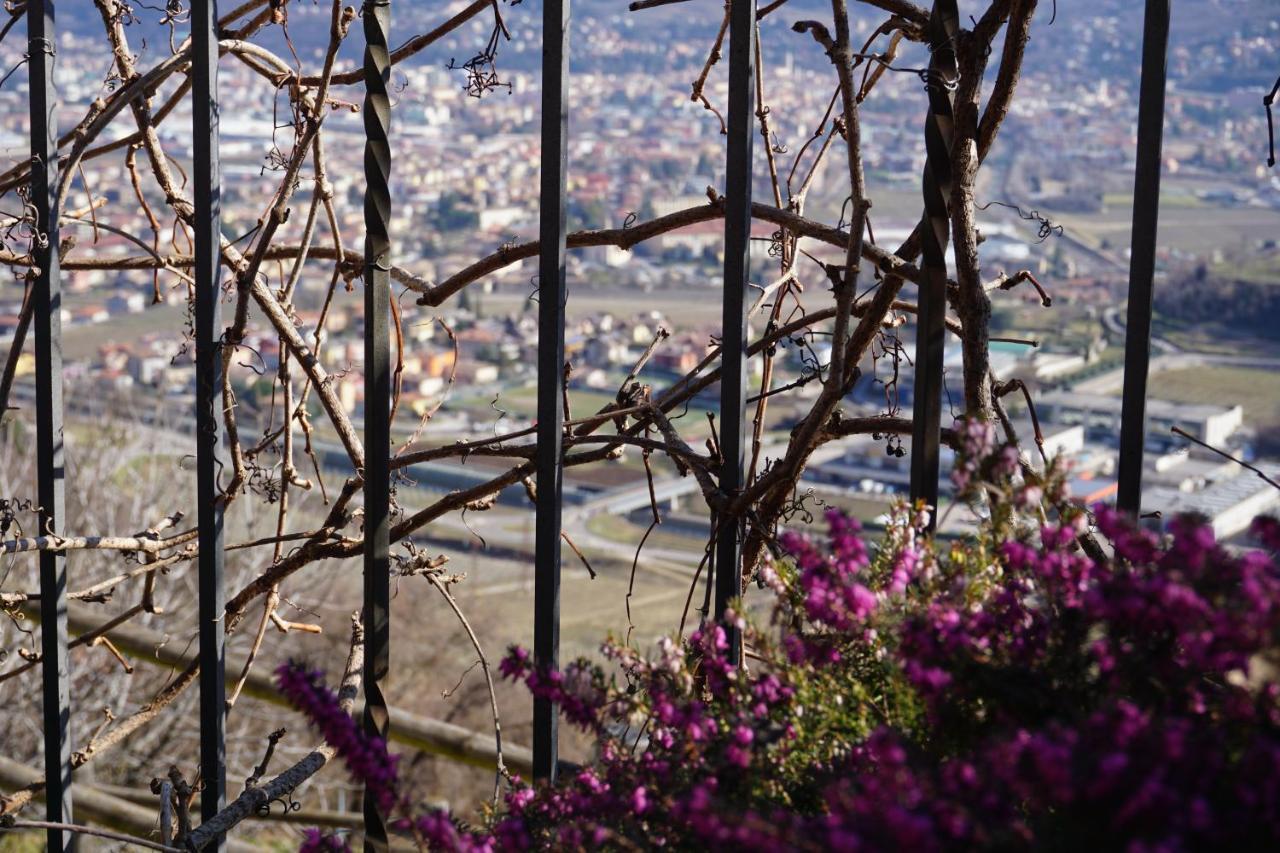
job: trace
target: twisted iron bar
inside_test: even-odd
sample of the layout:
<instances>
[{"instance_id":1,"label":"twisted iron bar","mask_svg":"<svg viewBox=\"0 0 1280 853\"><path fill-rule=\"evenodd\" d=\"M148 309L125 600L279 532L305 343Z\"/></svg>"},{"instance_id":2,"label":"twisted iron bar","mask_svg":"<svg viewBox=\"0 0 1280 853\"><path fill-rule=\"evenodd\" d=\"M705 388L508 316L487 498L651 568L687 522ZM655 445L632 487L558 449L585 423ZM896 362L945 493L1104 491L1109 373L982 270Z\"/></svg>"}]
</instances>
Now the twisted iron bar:
<instances>
[{"instance_id":1,"label":"twisted iron bar","mask_svg":"<svg viewBox=\"0 0 1280 853\"><path fill-rule=\"evenodd\" d=\"M922 500L931 507L930 530L936 522L938 498L947 271L946 251L950 236L950 202L952 180L953 97L959 75L956 41L959 30L959 16L956 0L935 0L928 26L931 54L927 84L930 111L925 125L926 163L923 176L924 228L920 229L923 261L916 346L910 491L913 500Z\"/></svg>"},{"instance_id":2,"label":"twisted iron bar","mask_svg":"<svg viewBox=\"0 0 1280 853\"><path fill-rule=\"evenodd\" d=\"M197 374L196 415L197 456L200 704L201 812L206 820L222 810L226 799L224 568L223 530L224 500L219 494L218 477L222 467L219 420L223 373L219 272L221 232L218 134L216 0L198 0L192 6L192 119L193 139L195 263L195 327ZM224 838L221 834L211 841L210 849L223 850Z\"/></svg>"},{"instance_id":3,"label":"twisted iron bar","mask_svg":"<svg viewBox=\"0 0 1280 853\"><path fill-rule=\"evenodd\" d=\"M391 387L389 332L390 284L390 120L388 35L390 26L390 0L365 0L362 13L366 45L363 64L365 91L363 114L365 137L364 167L366 186L364 201L365 245L364 343L365 356L364 577L363 621L367 633L364 672L365 706L363 724L367 733L386 738L389 720L385 691L389 671L390 523L390 421ZM388 815L382 814L378 803L366 794L363 802L366 849L386 850Z\"/></svg>"}]
</instances>

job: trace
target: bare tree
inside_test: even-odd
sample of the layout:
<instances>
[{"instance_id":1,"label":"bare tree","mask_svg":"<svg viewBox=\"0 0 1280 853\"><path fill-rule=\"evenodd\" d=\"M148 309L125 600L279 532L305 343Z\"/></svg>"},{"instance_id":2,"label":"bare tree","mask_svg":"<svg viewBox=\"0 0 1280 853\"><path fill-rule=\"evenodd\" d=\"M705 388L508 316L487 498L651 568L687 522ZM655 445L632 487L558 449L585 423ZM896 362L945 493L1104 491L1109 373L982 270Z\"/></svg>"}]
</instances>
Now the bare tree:
<instances>
[{"instance_id":1,"label":"bare tree","mask_svg":"<svg viewBox=\"0 0 1280 853\"><path fill-rule=\"evenodd\" d=\"M659 390L644 381L645 366L667 341L663 330L645 350L608 405L589 413L566 411L565 467L603 465L627 453L640 453L652 483L651 457L666 457L678 472L695 477L706 505L724 518L746 519L742 589L775 544L778 530L804 503L797 484L816 449L847 436L876 433L897 447L913 426L887 394L885 411L874 417L849 417L841 407L873 354L896 376L904 356L898 330L918 309L908 289L925 281L918 260L926 238L927 218L899 247L877 245L871 231L873 201L864 176L861 107L889 74L928 74L895 65L900 47L929 41L930 11L906 0L862 0L858 12L878 17L868 39L853 43L847 0L832 0L830 21L794 21L793 50L823 51L832 63L829 106L822 115L794 115L769 100L770 79L759 52L756 65L757 116L771 197L752 206L753 219L773 227L766 278L752 310L757 330L748 354L760 362L745 490L729 496L718 487L719 449L714 437L700 448L678 415L720 378L718 345L679 380ZM326 126L336 112L352 110L361 73L339 61L356 12L332 0L328 36L318 63L309 68L292 48L288 0L247 0L224 14L218 26L222 55L250 70L278 106L271 189L250 234L223 237L220 248L231 321L222 336L222 422L230 444L222 501L274 517L273 534L232 542L230 550L249 554L226 606L225 629L248 647L241 685L255 665L269 628L297 629L280 611L287 587L306 567L359 556L363 545L359 497L366 451L323 358L334 297L361 284L360 236L344 230L348 203L333 192ZM143 8L120 0L92 0L111 54L110 87L63 137L58 196L63 222L75 224L78 237L113 231L103 188L85 186L85 204L73 187L85 164L104 157L120 160L129 182L119 194L145 211L151 234L118 233L130 250L103 254L81 240L64 246L62 269L152 274L156 302L174 297L192 314L192 192L163 132L190 92L190 41L173 37L170 49L141 63L130 29ZM1013 437L1000 397L1017 388L994 381L989 360L991 293L1035 280L1026 273L983 277L974 189L1017 90L1037 0L991 0L981 14L952 36L958 74L941 82L954 98L950 195L945 201L957 264L946 286L948 331L963 346L963 410L970 417L1000 420ZM97 528L59 539L13 525L31 506L11 503L2 546L6 563L43 549L95 553L102 580L71 596L90 603L134 589L140 603L124 612L155 625L165 597L179 595L172 572L197 556L196 531L183 523L189 495L168 505L157 495L80 517ZM445 515L484 511L505 488L530 482L538 449L529 428L451 444L433 443L430 422L438 403L393 451L392 475L433 460L484 458L506 462L481 484L407 505L404 490L394 495L392 540L401 544L398 566L405 575L424 575L449 604L487 672L482 640L453 599L444 561L417 551L412 538ZM505 245L437 281L417 275L411 262L391 267L392 281L417 297L415 306L392 299L397 351L403 363L409 326L445 320L434 313L491 275L540 251L538 241ZM147 733L179 710L197 671L194 661L143 700L113 695L111 707L137 706L113 716L75 756L77 767L122 748L155 748ZM470 92L483 95L502 82L492 68L512 11L495 0L478 0L407 39L391 56L401 64L471 21L492 15L495 37L461 68ZM610 246L628 250L687 226L724 218L722 189L708 186L706 203L613 228L570 233L569 249ZM31 164L23 160L0 172L0 199L7 201L0 259L20 282L30 282L35 231L25 196ZM729 4L690 93L719 123L722 110L706 93L728 30ZM304 331L297 320L302 278L318 268L328 275L317 325ZM841 222L811 219L805 205L814 186L834 180L847 200ZM245 343L249 328L261 324L278 341L279 369L260 379ZM763 454L765 429L781 400L803 412L776 459ZM7 358L0 412L9 404L31 305ZM321 437L338 442L350 473L338 483L316 449ZM805 350L807 369L795 379L780 381L779 346ZM779 115L811 132L794 153L776 141ZM246 418L244 388L265 380L271 405ZM12 614L35 592L6 584L4 604ZM170 3L161 22L181 33L183 4ZM787 0L760 6L757 20L788 13ZM0 813L16 812L31 797L29 792L4 799ZM302 497L321 494L321 512L297 512ZM6 35L25 5L10 0ZM679 0L639 0L635 13ZM392 416L405 419L398 386ZM262 745L243 728L250 754Z\"/></svg>"}]
</instances>

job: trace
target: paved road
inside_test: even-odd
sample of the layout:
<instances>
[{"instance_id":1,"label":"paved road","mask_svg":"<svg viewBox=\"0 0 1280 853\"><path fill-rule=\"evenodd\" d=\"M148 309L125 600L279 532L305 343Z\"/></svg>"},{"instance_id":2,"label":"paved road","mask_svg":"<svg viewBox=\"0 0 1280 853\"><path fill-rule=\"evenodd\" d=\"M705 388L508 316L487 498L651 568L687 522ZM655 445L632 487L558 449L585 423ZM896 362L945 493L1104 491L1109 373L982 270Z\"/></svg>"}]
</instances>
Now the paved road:
<instances>
[{"instance_id":1,"label":"paved road","mask_svg":"<svg viewBox=\"0 0 1280 853\"><path fill-rule=\"evenodd\" d=\"M1127 334L1127 325L1124 313L1120 308L1112 307L1104 310L1101 319L1102 325L1107 332L1117 338L1119 343L1123 344ZM1157 337L1153 337L1151 343L1153 350L1162 353L1173 354L1185 352L1182 348L1167 340Z\"/></svg>"}]
</instances>

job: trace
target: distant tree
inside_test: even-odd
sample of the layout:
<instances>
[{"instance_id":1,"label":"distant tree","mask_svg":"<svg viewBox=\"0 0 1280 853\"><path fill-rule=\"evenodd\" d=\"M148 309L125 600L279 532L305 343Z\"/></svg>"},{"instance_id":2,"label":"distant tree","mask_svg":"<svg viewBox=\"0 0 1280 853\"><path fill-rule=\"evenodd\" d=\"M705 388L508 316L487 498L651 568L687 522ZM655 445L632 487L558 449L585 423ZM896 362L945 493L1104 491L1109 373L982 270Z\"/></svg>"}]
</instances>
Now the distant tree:
<instances>
[{"instance_id":1,"label":"distant tree","mask_svg":"<svg viewBox=\"0 0 1280 853\"><path fill-rule=\"evenodd\" d=\"M1280 323L1280 264L1275 268L1275 281L1245 279L1231 276L1231 264L1211 270L1204 262L1173 272L1156 292L1155 308L1159 316L1172 320L1221 328L1230 328L1262 335L1270 334Z\"/></svg>"},{"instance_id":2,"label":"distant tree","mask_svg":"<svg viewBox=\"0 0 1280 853\"><path fill-rule=\"evenodd\" d=\"M469 230L477 227L479 220L479 215L472 204L460 192L452 191L443 194L435 209L435 225L439 230L447 232Z\"/></svg>"}]
</instances>

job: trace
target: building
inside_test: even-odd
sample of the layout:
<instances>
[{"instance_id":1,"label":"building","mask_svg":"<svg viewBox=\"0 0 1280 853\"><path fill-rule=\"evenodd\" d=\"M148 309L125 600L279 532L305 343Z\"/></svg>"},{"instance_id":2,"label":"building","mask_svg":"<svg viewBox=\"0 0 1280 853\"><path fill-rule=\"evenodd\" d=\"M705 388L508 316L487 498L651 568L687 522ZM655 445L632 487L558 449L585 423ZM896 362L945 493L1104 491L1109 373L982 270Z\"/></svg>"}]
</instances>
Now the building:
<instances>
[{"instance_id":1,"label":"building","mask_svg":"<svg viewBox=\"0 0 1280 853\"><path fill-rule=\"evenodd\" d=\"M1151 485L1144 489L1142 500L1142 513L1159 512L1166 522L1178 515L1190 513L1204 517L1212 527L1216 536L1221 540L1245 531L1256 516L1275 509L1280 503L1280 492L1251 472L1231 463L1232 473L1217 480L1205 483L1203 487L1192 491L1169 485ZM1272 479L1280 478L1280 467L1274 464L1263 468Z\"/></svg>"},{"instance_id":2,"label":"building","mask_svg":"<svg viewBox=\"0 0 1280 853\"><path fill-rule=\"evenodd\" d=\"M1228 407L1205 404L1192 404L1150 399L1146 405L1149 443L1160 445L1168 444L1172 427L1177 426L1200 441L1216 446L1224 444L1243 423L1243 408L1239 405ZM1098 440L1118 441L1123 400L1117 396L1081 393L1070 391L1052 391L1042 395L1038 401L1038 409L1042 417L1064 424L1083 424L1089 437Z\"/></svg>"}]
</instances>

